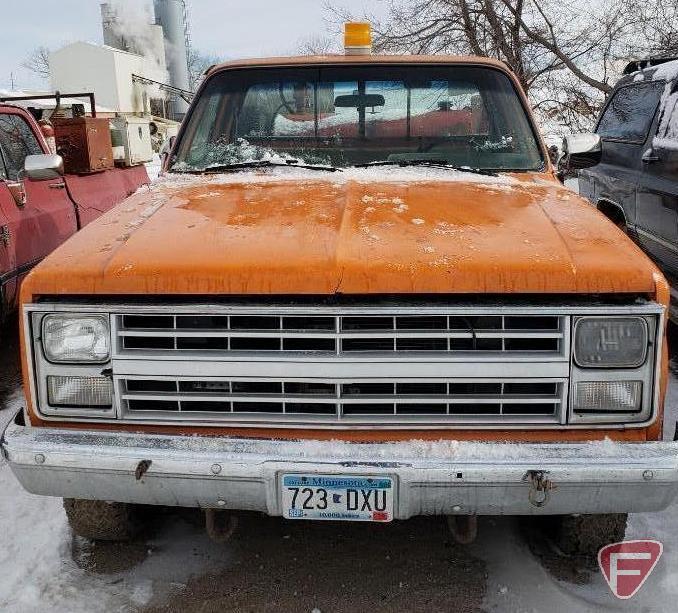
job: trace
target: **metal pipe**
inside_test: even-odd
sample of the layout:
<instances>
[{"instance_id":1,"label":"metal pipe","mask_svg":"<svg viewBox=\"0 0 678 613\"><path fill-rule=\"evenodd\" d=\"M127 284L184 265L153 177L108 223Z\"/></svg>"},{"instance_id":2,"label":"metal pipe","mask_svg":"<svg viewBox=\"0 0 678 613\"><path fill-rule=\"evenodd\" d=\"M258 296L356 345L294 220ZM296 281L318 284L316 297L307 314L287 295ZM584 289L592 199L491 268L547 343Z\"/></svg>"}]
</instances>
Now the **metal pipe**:
<instances>
[{"instance_id":1,"label":"metal pipe","mask_svg":"<svg viewBox=\"0 0 678 613\"><path fill-rule=\"evenodd\" d=\"M447 515L449 529L456 543L464 545L468 545L474 542L477 536L478 529L477 524L477 515Z\"/></svg>"},{"instance_id":2,"label":"metal pipe","mask_svg":"<svg viewBox=\"0 0 678 613\"><path fill-rule=\"evenodd\" d=\"M230 512L219 509L209 508L205 509L206 529L209 537L214 541L218 543L225 543L232 537L238 525L238 517Z\"/></svg>"},{"instance_id":3,"label":"metal pipe","mask_svg":"<svg viewBox=\"0 0 678 613\"><path fill-rule=\"evenodd\" d=\"M55 94L47 94L24 96L14 96L0 97L0 102L11 102L37 100L54 99L59 103L61 98L89 98L91 109L91 116L96 118L95 94L91 92L85 93L70 93L66 94L58 92L53 93Z\"/></svg>"}]
</instances>

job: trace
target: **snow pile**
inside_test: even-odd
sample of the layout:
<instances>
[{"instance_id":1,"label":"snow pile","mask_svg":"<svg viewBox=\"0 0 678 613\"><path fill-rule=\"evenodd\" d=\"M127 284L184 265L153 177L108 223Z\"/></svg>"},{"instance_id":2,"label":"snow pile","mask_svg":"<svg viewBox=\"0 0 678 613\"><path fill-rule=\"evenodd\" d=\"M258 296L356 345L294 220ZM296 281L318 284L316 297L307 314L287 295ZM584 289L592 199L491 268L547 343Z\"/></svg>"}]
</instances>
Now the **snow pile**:
<instances>
[{"instance_id":1,"label":"snow pile","mask_svg":"<svg viewBox=\"0 0 678 613\"><path fill-rule=\"evenodd\" d=\"M675 611L678 592L678 533L675 529L675 519L678 512L678 504L660 513L630 515L626 539L658 539L664 543L664 554L638 594L628 601L619 600L612 595L601 573L595 571L588 573L588 581L578 584L555 578L531 552L515 518L505 517L488 518L483 521L478 540L472 547L473 554L486 561L488 566L488 582L483 611L504 611L570 613L586 613L594 611L631 611L664 612Z\"/></svg>"},{"instance_id":2,"label":"snow pile","mask_svg":"<svg viewBox=\"0 0 678 613\"><path fill-rule=\"evenodd\" d=\"M438 167L415 166L411 167L391 166L375 166L363 168L349 167L336 172L291 166L282 167L241 169L236 172L224 172L206 175L184 174L182 172L168 173L159 178L152 188L206 186L237 184L255 185L288 181L299 184L323 181L339 186L351 181L368 184L379 183L411 183L436 181L441 182L461 182L495 186L498 189L510 190L522 184L521 180L508 174L487 175L475 173L470 170Z\"/></svg>"},{"instance_id":3,"label":"snow pile","mask_svg":"<svg viewBox=\"0 0 678 613\"><path fill-rule=\"evenodd\" d=\"M253 144L242 138L238 139L235 143L230 142L225 137L205 146L201 151L198 159L193 159L189 162L176 162L172 167L174 171L181 172L201 171L225 165L258 162L268 162L276 164L284 164L299 161L297 158L284 153L280 153L272 149ZM314 163L310 159L307 163Z\"/></svg>"},{"instance_id":4,"label":"snow pile","mask_svg":"<svg viewBox=\"0 0 678 613\"><path fill-rule=\"evenodd\" d=\"M70 559L71 536L60 499L35 496L24 491L4 461L0 459L0 578L0 610L4 613L88 613L112 611L145 604L147 598L139 600L135 597L144 593L143 585L112 581L111 577L89 576ZM0 428L12 417L23 398L20 389L7 403L7 407L0 415Z\"/></svg>"}]
</instances>

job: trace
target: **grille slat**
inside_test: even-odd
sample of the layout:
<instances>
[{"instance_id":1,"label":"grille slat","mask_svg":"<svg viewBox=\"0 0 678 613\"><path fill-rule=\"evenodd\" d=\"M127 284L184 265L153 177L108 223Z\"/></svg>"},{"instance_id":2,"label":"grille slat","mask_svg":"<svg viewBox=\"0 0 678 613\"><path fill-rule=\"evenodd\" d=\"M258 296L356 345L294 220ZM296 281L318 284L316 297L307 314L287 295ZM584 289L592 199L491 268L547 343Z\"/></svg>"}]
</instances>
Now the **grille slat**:
<instances>
[{"instance_id":1,"label":"grille slat","mask_svg":"<svg viewBox=\"0 0 678 613\"><path fill-rule=\"evenodd\" d=\"M558 354L564 341L562 317L554 315L517 315L513 316L473 315L468 317L436 315L384 315L362 316L340 315L324 316L222 315L159 316L155 315L125 315L119 317L118 336L122 350L136 351L141 350L207 351L224 353L254 351L260 352L345 354L366 353L438 353L445 354L466 352Z\"/></svg>"},{"instance_id":2,"label":"grille slat","mask_svg":"<svg viewBox=\"0 0 678 613\"><path fill-rule=\"evenodd\" d=\"M215 418L234 417L244 413L252 413L280 418L288 416L312 416L339 421L369 416L375 419L430 416L449 418L457 416L477 416L481 418L501 418L506 415L556 419L562 401L563 381L549 381L465 382L445 380L423 383L412 381L342 381L335 383L311 381L236 381L224 380L142 379L123 377L118 380L121 401L126 415L134 417L149 412L166 412L174 416L181 413L203 413ZM469 393L453 393L463 388ZM513 390L521 393L506 393Z\"/></svg>"}]
</instances>

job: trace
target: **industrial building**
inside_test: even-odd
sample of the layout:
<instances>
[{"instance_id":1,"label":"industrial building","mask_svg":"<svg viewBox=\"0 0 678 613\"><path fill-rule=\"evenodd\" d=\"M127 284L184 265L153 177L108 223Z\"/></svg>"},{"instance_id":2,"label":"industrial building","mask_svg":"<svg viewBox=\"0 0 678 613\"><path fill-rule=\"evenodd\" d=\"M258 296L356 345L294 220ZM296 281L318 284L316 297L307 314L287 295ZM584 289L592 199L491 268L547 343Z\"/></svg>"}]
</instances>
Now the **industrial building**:
<instances>
[{"instance_id":1,"label":"industrial building","mask_svg":"<svg viewBox=\"0 0 678 613\"><path fill-rule=\"evenodd\" d=\"M138 113L165 116L164 103L166 94L157 88L153 89L134 81L133 75L138 75L162 83L167 83L168 79L167 69L146 57L111 47L85 42L75 42L64 47L53 53L50 58L51 86L56 91L94 91L98 104L121 113Z\"/></svg>"},{"instance_id":2,"label":"industrial building","mask_svg":"<svg viewBox=\"0 0 678 613\"><path fill-rule=\"evenodd\" d=\"M188 51L189 40L184 0L154 0L154 20L146 24L135 23L135 28L126 28L126 17L118 4L107 2L101 5L103 45L77 41L52 53L50 57L51 87L56 91L94 91L98 103L119 113L148 115L180 120L186 112L189 98Z\"/></svg>"}]
</instances>

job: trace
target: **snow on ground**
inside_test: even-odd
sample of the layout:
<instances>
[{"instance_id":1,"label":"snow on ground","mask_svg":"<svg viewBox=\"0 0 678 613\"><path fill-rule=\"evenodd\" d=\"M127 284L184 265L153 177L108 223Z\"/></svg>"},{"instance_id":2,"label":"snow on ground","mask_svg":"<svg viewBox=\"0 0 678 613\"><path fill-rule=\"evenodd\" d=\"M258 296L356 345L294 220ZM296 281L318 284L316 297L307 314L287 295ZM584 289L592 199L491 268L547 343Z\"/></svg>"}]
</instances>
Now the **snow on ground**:
<instances>
[{"instance_id":1,"label":"snow on ground","mask_svg":"<svg viewBox=\"0 0 678 613\"><path fill-rule=\"evenodd\" d=\"M183 585L192 574L201 574L228 562L228 550L209 541L203 532L179 521L148 542L148 554L144 561L128 571L109 574L97 574L83 570L72 559L72 538L60 499L30 495L22 489L4 460L0 458L0 609L4 613L88 613L130 611L147 604L153 595L160 596ZM0 431L24 399L19 389L8 401L5 409L0 412Z\"/></svg>"},{"instance_id":2,"label":"snow on ground","mask_svg":"<svg viewBox=\"0 0 678 613\"><path fill-rule=\"evenodd\" d=\"M9 613L27 613L47 611L78 613L119 610L135 602L135 597L141 599L140 605L147 598L148 586L143 584L130 585L112 582L110 578L102 579L87 574L78 568L70 558L70 536L60 499L34 496L23 490L4 461L0 459L0 567L0 610ZM8 401L8 407L0 414L3 424L12 416L22 399L20 391Z\"/></svg>"},{"instance_id":3,"label":"snow on ground","mask_svg":"<svg viewBox=\"0 0 678 613\"><path fill-rule=\"evenodd\" d=\"M532 613L583 613L595 611L641 611L645 613L667 613L675 609L678 598L678 531L676 527L678 504L675 503L662 513L630 515L627 539L657 539L664 543L664 554L637 596L625 601L614 598L600 572L590 572L588 583L579 585L554 578L530 551L524 537L518 529L516 520L511 518L496 518L484 524L477 541L472 547L472 554L487 562L488 575L484 611Z\"/></svg>"},{"instance_id":4,"label":"snow on ground","mask_svg":"<svg viewBox=\"0 0 678 613\"><path fill-rule=\"evenodd\" d=\"M488 611L531 613L582 613L594 611L641 611L645 613L667 613L675 610L678 599L678 500L667 509L658 513L630 514L626 539L657 539L665 545L662 558L637 595L626 602L612 596L601 573L590 573L590 583L579 585L555 579L530 552L524 538L516 528L516 520L509 518L496 518L485 524L472 550L473 554L486 561L488 568L488 582L484 609ZM672 374L666 397L666 412L664 426L664 440L672 440L678 415L678 382ZM674 357L672 364L672 373L678 367Z\"/></svg>"}]
</instances>

